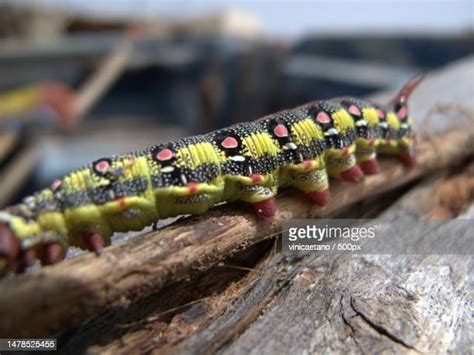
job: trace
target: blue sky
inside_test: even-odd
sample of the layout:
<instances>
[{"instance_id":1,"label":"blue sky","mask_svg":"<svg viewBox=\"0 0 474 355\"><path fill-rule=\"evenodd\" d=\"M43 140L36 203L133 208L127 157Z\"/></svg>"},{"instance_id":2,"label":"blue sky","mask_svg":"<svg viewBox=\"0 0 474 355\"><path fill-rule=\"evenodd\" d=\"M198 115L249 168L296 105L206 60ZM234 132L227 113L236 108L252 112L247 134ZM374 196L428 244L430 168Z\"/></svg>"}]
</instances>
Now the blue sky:
<instances>
[{"instance_id":1,"label":"blue sky","mask_svg":"<svg viewBox=\"0 0 474 355\"><path fill-rule=\"evenodd\" d=\"M474 0L378 0L351 0L275 1L251 1L239 0L217 1L170 1L148 0L15 0L15 2L27 2L44 3L74 11L93 14L106 14L114 16L145 16L150 17L157 15L178 18L192 17L214 12L227 8L241 9L257 18L263 25L264 33L273 37L294 37L306 32L336 32L340 31L379 32L459 32L474 29Z\"/></svg>"}]
</instances>

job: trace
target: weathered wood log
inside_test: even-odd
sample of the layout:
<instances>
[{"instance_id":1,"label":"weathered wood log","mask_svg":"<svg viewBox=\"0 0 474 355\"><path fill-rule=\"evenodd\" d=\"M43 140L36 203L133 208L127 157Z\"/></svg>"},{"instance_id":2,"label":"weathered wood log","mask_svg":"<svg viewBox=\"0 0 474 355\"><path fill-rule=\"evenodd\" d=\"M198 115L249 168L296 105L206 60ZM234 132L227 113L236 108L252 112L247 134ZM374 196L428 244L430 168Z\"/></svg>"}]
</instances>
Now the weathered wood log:
<instances>
[{"instance_id":1,"label":"weathered wood log","mask_svg":"<svg viewBox=\"0 0 474 355\"><path fill-rule=\"evenodd\" d=\"M282 220L327 216L335 211L352 203L402 185L430 172L458 162L474 154L474 130L471 125L465 125L462 129L442 134L420 143L418 165L409 171L397 162L388 160L383 162L381 175L368 177L359 185L332 182L331 188L333 199L325 209L316 208L296 192L285 193L277 200L279 211L273 221L260 221L237 206L219 207L202 216L189 218L125 244L108 248L101 257L87 254L15 279L5 280L0 285L0 336L42 336L49 335L85 321L110 309L124 306L162 288L169 283L185 279L194 272L206 269L242 249L280 232Z\"/></svg>"}]
</instances>

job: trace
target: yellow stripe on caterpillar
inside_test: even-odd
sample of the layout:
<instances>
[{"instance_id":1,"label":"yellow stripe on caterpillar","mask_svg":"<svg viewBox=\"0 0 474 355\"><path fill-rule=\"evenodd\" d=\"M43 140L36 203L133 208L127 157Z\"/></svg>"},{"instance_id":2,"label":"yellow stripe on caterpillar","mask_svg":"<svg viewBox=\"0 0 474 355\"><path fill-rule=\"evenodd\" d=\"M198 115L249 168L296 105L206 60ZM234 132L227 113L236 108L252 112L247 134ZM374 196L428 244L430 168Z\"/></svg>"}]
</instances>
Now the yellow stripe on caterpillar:
<instances>
[{"instance_id":1,"label":"yellow stripe on caterpillar","mask_svg":"<svg viewBox=\"0 0 474 355\"><path fill-rule=\"evenodd\" d=\"M372 108L364 108L362 109L363 117L371 127L376 127L379 122L379 118L376 109Z\"/></svg>"},{"instance_id":2,"label":"yellow stripe on caterpillar","mask_svg":"<svg viewBox=\"0 0 474 355\"><path fill-rule=\"evenodd\" d=\"M354 128L354 122L351 115L350 115L346 110L342 109L333 113L331 116L334 121L334 125L338 131L344 134L345 134L349 131L347 130Z\"/></svg>"}]
</instances>

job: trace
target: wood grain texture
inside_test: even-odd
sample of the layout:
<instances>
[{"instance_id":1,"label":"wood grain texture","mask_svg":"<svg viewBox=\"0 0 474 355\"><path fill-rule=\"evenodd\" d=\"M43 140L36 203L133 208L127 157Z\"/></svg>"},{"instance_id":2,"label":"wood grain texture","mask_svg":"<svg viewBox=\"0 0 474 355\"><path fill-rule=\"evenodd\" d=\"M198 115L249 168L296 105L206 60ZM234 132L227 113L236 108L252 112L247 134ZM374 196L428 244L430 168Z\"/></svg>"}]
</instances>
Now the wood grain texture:
<instances>
[{"instance_id":1,"label":"wood grain texture","mask_svg":"<svg viewBox=\"0 0 474 355\"><path fill-rule=\"evenodd\" d=\"M455 165L474 154L474 129L470 123L460 129L439 134L421 142L419 146L419 161L414 169L406 169L394 160L387 159L381 163L381 174L365 178L361 184L331 182L332 199L326 208L320 209L312 205L301 194L294 192L283 193L277 201L279 211L273 221L259 221L239 205L228 206L216 208L202 216L189 218L124 244L108 248L101 257L87 254L17 278L3 281L0 285L0 335L4 337L46 336L72 327L110 310L125 307L175 282L186 279L191 275L208 269L219 262L246 248L281 232L281 221L296 218L310 218L327 216L353 203L395 188L450 165ZM305 284L305 276L296 276L307 266L309 271L315 270L316 278L345 289L351 285L352 279L335 280L336 272L354 274L358 280L364 276L356 271L371 263L362 259L352 270L345 260L311 264L302 264L303 268L296 273L285 274L281 282L290 282L294 276ZM317 315L318 307L335 310L339 307L349 312L357 310L369 319L360 300L354 301L347 295L341 299L337 289L328 289L326 284L327 301L314 306ZM215 330L227 342L231 340L224 329L244 330L268 304L259 302L251 314L246 313L243 325L232 323ZM281 292L281 283L276 287L258 281L259 293L264 294L271 300L272 295ZM316 341L311 348L315 348L319 342L304 332L299 334L285 331L279 340L283 341L286 336L299 337L301 342ZM419 346L402 334L389 334L384 337L404 340L398 346L406 348ZM210 342L202 348L213 350L223 347ZM307 309L301 308L294 316L307 314ZM393 262L404 270L403 261ZM385 273L396 272L396 268L387 268ZM358 287L370 286L371 279ZM377 272L381 267L376 261L374 268ZM268 275L269 279L279 279L277 275ZM351 324L349 315L345 315L347 323ZM328 337L329 328L321 336ZM279 265L283 260L276 259L275 264ZM344 329L349 332L351 327L347 324ZM364 316L359 316L360 321L364 323ZM315 319L306 321L314 325ZM374 333L378 325L371 328ZM382 269L380 278L385 277ZM294 322L303 321L295 318Z\"/></svg>"}]
</instances>

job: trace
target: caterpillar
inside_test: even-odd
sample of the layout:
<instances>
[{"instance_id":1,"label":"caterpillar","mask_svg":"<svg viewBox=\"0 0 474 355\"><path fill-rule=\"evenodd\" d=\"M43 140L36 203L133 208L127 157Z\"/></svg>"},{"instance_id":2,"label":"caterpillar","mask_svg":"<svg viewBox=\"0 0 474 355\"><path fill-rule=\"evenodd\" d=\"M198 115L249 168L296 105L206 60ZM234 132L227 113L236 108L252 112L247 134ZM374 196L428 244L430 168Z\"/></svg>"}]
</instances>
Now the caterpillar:
<instances>
[{"instance_id":1,"label":"caterpillar","mask_svg":"<svg viewBox=\"0 0 474 355\"><path fill-rule=\"evenodd\" d=\"M51 186L23 199L21 203L0 211L0 270L22 272L38 258L44 266L63 260L67 246L76 246L100 254L114 232L137 230L156 223L159 219L187 214L202 214L219 202L240 200L248 203L260 218L272 218L276 211L275 197L280 187L292 187L302 191L318 206L324 206L329 198L329 177L349 181L358 181L366 174L378 173L377 154L396 155L408 166L415 163L415 135L412 129L413 123L408 114L407 99L423 77L417 76L404 85L393 100L385 107L361 99L346 97L314 102L266 116L255 121L238 124L206 134L176 140L136 152L99 159L54 181Z\"/></svg>"}]
</instances>

